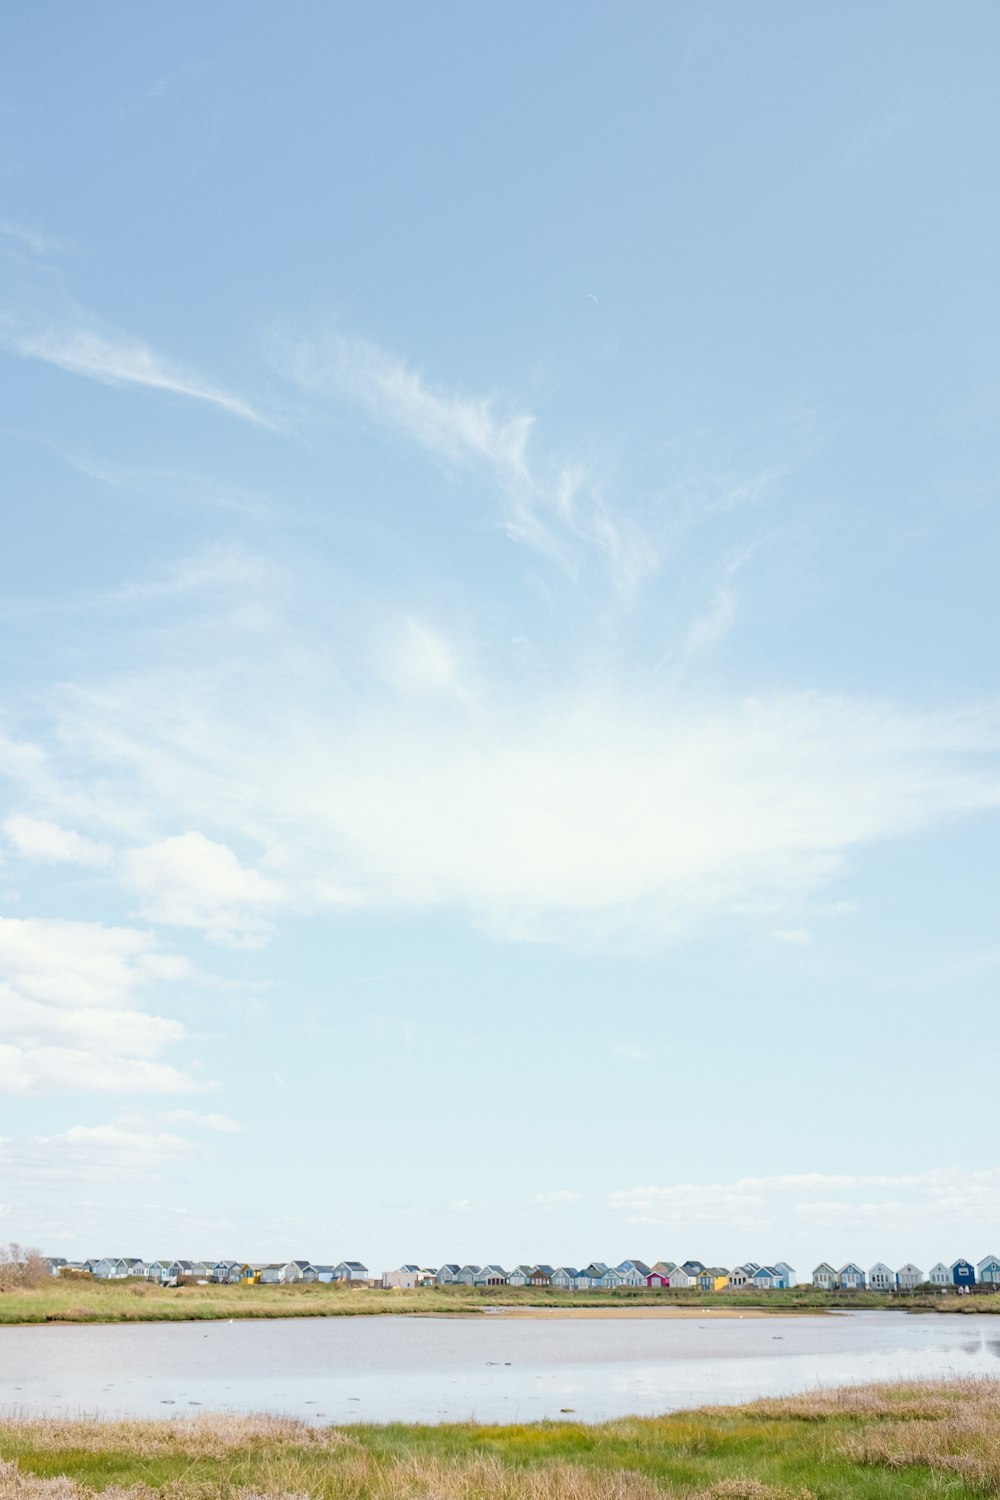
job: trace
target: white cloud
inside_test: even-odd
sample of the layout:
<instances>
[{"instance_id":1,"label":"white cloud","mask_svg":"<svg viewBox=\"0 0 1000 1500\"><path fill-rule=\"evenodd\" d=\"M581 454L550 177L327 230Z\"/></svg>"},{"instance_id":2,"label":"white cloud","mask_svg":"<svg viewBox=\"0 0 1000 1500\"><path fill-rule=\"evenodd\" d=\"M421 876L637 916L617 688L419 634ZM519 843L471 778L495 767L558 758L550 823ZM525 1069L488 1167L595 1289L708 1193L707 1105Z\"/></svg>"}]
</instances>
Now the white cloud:
<instances>
[{"instance_id":1,"label":"white cloud","mask_svg":"<svg viewBox=\"0 0 1000 1500\"><path fill-rule=\"evenodd\" d=\"M109 844L92 840L74 831L65 829L55 823L22 815L12 815L3 822L3 829L9 841L23 857L44 862L77 864L93 868L101 868L109 863L113 855L113 849Z\"/></svg>"},{"instance_id":2,"label":"white cloud","mask_svg":"<svg viewBox=\"0 0 1000 1500\"><path fill-rule=\"evenodd\" d=\"M156 1057L169 1045L184 1039L184 1028L178 1022L138 1011L89 1006L68 1008L60 1004L44 1003L24 998L6 984L0 982L0 1010L5 1038L34 1048L50 1046L84 1049L90 1051L116 1051L132 1057Z\"/></svg>"},{"instance_id":3,"label":"white cloud","mask_svg":"<svg viewBox=\"0 0 1000 1500\"><path fill-rule=\"evenodd\" d=\"M184 1039L184 1028L177 1021L146 1013L135 1004L140 991L150 983L183 978L191 971L185 960L157 952L152 934L134 929L60 920L0 918L0 1027L5 1042L0 1048L0 1093L27 1095L54 1093L187 1093L207 1086L160 1060L161 1052Z\"/></svg>"},{"instance_id":4,"label":"white cloud","mask_svg":"<svg viewBox=\"0 0 1000 1500\"><path fill-rule=\"evenodd\" d=\"M724 1231L766 1237L773 1246L778 1237L815 1240L821 1229L834 1247L827 1254L849 1255L851 1235L866 1239L876 1232L897 1243L904 1254L906 1235L962 1235L1000 1228L1000 1166L982 1169L936 1168L911 1173L827 1174L817 1172L744 1178L726 1182L639 1186L610 1193L607 1206L633 1224L671 1228L687 1233Z\"/></svg>"},{"instance_id":5,"label":"white cloud","mask_svg":"<svg viewBox=\"0 0 1000 1500\"><path fill-rule=\"evenodd\" d=\"M366 905L400 909L456 908L492 932L515 938L589 945L663 943L719 917L788 936L799 931L807 902L868 845L906 835L963 812L1000 809L1000 727L992 710L919 714L850 699L803 695L714 702L677 693L572 690L537 701L480 684L476 697L372 699L344 688L320 705L260 688L268 712L229 700L217 716L202 683L193 696L149 672L90 698L79 692L59 732L70 753L114 777L120 806L212 828L231 840L263 849L268 876L240 864L227 846L195 833L164 841L128 856L125 876L155 919L199 927L222 941L259 942L279 904L298 910Z\"/></svg>"},{"instance_id":6,"label":"white cloud","mask_svg":"<svg viewBox=\"0 0 1000 1500\"><path fill-rule=\"evenodd\" d=\"M102 331L92 326L50 327L34 331L19 330L8 326L3 335L5 343L19 354L52 364L70 373L88 377L106 384L134 385L179 395L214 406L255 425L269 427L274 425L248 402L191 370L158 354L144 343L114 331Z\"/></svg>"},{"instance_id":7,"label":"white cloud","mask_svg":"<svg viewBox=\"0 0 1000 1500\"><path fill-rule=\"evenodd\" d=\"M122 864L124 884L142 899L141 914L163 924L201 929L212 941L239 946L257 946L272 930L265 914L278 905L282 897L278 883L242 865L228 847L191 831L124 854Z\"/></svg>"},{"instance_id":8,"label":"white cloud","mask_svg":"<svg viewBox=\"0 0 1000 1500\"><path fill-rule=\"evenodd\" d=\"M145 1181L156 1178L165 1167L189 1158L197 1153L198 1145L172 1132L131 1128L120 1123L114 1122L96 1126L75 1125L60 1133L13 1140L0 1138L0 1169L5 1179L33 1186L41 1183L110 1182L133 1178Z\"/></svg>"},{"instance_id":9,"label":"white cloud","mask_svg":"<svg viewBox=\"0 0 1000 1500\"><path fill-rule=\"evenodd\" d=\"M140 1058L65 1048L20 1048L0 1043L0 1094L24 1097L61 1094L82 1095L148 1094L152 1095L200 1092L205 1086L171 1065Z\"/></svg>"},{"instance_id":10,"label":"white cloud","mask_svg":"<svg viewBox=\"0 0 1000 1500\"><path fill-rule=\"evenodd\" d=\"M152 955L156 943L152 934L131 928L105 926L97 923L42 919L0 918L0 976L26 998L62 1007L93 1006L117 1009L127 1002L144 978L141 966L143 958Z\"/></svg>"}]
</instances>

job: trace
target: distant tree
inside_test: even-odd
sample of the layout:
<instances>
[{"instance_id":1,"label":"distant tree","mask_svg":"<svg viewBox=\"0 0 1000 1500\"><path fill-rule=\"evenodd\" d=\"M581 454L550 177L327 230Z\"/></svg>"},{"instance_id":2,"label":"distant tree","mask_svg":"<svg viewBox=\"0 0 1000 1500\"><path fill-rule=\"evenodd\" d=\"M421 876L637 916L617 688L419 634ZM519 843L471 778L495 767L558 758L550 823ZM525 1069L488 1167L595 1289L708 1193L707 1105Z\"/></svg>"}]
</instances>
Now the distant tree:
<instances>
[{"instance_id":1,"label":"distant tree","mask_svg":"<svg viewBox=\"0 0 1000 1500\"><path fill-rule=\"evenodd\" d=\"M20 1247L15 1242L7 1246L0 1246L0 1292L13 1291L20 1283L21 1274L20 1255Z\"/></svg>"},{"instance_id":2,"label":"distant tree","mask_svg":"<svg viewBox=\"0 0 1000 1500\"><path fill-rule=\"evenodd\" d=\"M29 1247L24 1252L22 1284L28 1287L36 1288L44 1285L50 1280L51 1274L49 1267L40 1250L34 1247Z\"/></svg>"},{"instance_id":3,"label":"distant tree","mask_svg":"<svg viewBox=\"0 0 1000 1500\"><path fill-rule=\"evenodd\" d=\"M6 1246L0 1246L0 1293L15 1290L22 1287L34 1287L44 1284L49 1276L49 1269L40 1251L33 1247L23 1247L15 1241Z\"/></svg>"}]
</instances>

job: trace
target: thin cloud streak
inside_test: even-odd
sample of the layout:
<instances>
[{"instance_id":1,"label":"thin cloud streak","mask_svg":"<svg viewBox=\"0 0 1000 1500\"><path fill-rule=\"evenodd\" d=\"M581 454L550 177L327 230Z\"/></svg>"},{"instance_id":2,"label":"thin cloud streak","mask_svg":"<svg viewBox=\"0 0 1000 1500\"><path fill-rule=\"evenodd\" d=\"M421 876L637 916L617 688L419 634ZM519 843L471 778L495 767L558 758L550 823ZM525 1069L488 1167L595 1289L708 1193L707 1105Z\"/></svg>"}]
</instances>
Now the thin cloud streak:
<instances>
[{"instance_id":1,"label":"thin cloud streak","mask_svg":"<svg viewBox=\"0 0 1000 1500\"><path fill-rule=\"evenodd\" d=\"M42 256L60 251L64 248L58 241L28 226L17 223L7 219L0 219L0 237L13 242L37 256Z\"/></svg>"},{"instance_id":2,"label":"thin cloud streak","mask_svg":"<svg viewBox=\"0 0 1000 1500\"><path fill-rule=\"evenodd\" d=\"M145 343L114 332L103 332L91 327L50 327L32 332L8 329L3 336L6 345L21 356L39 360L71 373L112 385L132 385L179 395L211 405L258 427L277 430L275 424L247 401L195 372L158 354Z\"/></svg>"},{"instance_id":3,"label":"thin cloud streak","mask_svg":"<svg viewBox=\"0 0 1000 1500\"><path fill-rule=\"evenodd\" d=\"M659 1226L724 1238L733 1235L783 1236L786 1242L797 1235L815 1242L822 1231L834 1255L850 1254L849 1235L870 1242L876 1234L897 1244L899 1253L905 1252L906 1236L920 1233L923 1238L1000 1229L1000 1166L972 1169L936 1167L913 1173L827 1174L817 1172L751 1177L725 1182L638 1186L609 1193L606 1208L634 1226Z\"/></svg>"}]
</instances>

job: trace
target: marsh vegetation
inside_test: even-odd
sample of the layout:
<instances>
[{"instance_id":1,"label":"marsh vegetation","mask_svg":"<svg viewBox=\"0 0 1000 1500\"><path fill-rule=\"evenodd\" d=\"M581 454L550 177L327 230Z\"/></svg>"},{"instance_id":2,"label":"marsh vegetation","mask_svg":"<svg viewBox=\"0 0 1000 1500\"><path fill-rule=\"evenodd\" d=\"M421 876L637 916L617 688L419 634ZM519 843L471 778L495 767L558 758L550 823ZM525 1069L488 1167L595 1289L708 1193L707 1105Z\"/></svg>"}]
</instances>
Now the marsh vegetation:
<instances>
[{"instance_id":1,"label":"marsh vegetation","mask_svg":"<svg viewBox=\"0 0 1000 1500\"><path fill-rule=\"evenodd\" d=\"M195 1284L166 1287L142 1279L99 1281L89 1276L53 1277L47 1276L0 1287L0 1323L173 1321L206 1319L320 1317L385 1313L428 1315L476 1313L492 1307L563 1308L578 1311L597 1308L660 1307L816 1312L825 1309L905 1309L913 1311L977 1313L1000 1311L1000 1297L964 1297L929 1294L891 1295L865 1292L830 1294L804 1286L785 1291L704 1294L694 1291L620 1289L603 1293L578 1293L532 1288L499 1287L479 1289L460 1286L403 1291L320 1283L261 1286Z\"/></svg>"},{"instance_id":2,"label":"marsh vegetation","mask_svg":"<svg viewBox=\"0 0 1000 1500\"><path fill-rule=\"evenodd\" d=\"M307 1496L314 1500L610 1500L845 1500L913 1500L925 1496L972 1497L1000 1493L1000 1381L978 1380L861 1387L593 1426L568 1422L505 1426L380 1427L324 1428L275 1417L202 1416L157 1422L7 1421L0 1425L0 1500L86 1500L97 1491L117 1500L284 1500Z\"/></svg>"}]
</instances>

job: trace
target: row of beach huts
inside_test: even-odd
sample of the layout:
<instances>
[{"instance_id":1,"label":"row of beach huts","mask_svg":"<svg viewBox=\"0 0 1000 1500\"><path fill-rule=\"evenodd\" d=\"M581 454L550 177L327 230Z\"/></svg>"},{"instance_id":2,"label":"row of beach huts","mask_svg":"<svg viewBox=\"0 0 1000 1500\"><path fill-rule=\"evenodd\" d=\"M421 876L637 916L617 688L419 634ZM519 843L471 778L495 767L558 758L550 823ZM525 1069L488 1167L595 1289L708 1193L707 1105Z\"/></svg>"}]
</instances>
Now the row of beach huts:
<instances>
[{"instance_id":1,"label":"row of beach huts","mask_svg":"<svg viewBox=\"0 0 1000 1500\"><path fill-rule=\"evenodd\" d=\"M410 1290L431 1286L463 1285L476 1288L527 1287L587 1292L632 1288L711 1291L781 1291L798 1284L795 1270L785 1261L764 1265L749 1261L732 1269L689 1260L681 1264L660 1260L652 1266L633 1258L614 1266L595 1261L584 1267L521 1264L508 1271L497 1262L485 1265L449 1263L435 1268L409 1263L375 1277L360 1261L315 1264L307 1260L268 1263L232 1261L153 1260L107 1257L75 1262L48 1256L47 1263L53 1276L77 1270L103 1280L140 1278L164 1285L191 1279L219 1284L270 1285L315 1282L349 1284ZM837 1267L824 1262L814 1269L809 1280L813 1288L829 1292L869 1290L879 1292L911 1292L919 1288L1000 1290L1000 1258L990 1255L975 1264L962 1258L952 1263L939 1262L926 1273L912 1262L895 1269L880 1261L866 1271L854 1262Z\"/></svg>"}]
</instances>

